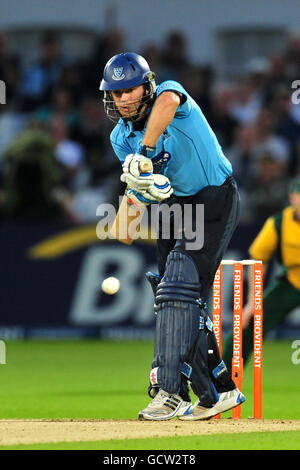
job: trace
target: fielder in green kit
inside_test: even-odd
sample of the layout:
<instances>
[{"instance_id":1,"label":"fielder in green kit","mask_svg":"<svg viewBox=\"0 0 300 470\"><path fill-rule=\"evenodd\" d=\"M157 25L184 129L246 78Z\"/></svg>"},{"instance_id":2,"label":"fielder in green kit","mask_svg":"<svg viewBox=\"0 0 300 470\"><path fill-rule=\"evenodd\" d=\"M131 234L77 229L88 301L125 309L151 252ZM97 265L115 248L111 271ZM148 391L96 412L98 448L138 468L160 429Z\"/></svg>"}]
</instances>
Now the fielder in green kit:
<instances>
[{"instance_id":1,"label":"fielder in green kit","mask_svg":"<svg viewBox=\"0 0 300 470\"><path fill-rule=\"evenodd\" d=\"M288 314L294 309L300 306L300 175L290 183L289 194L290 205L280 212L268 218L261 230L249 248L249 254L253 259L262 260L264 264L264 272L266 272L269 262L275 255L283 269L281 274L268 286L264 293L263 302L263 336L265 337L272 329L281 324ZM243 310L243 352L244 364L253 350L253 337L254 287L252 267L249 267L248 286L248 301ZM232 348L233 337L230 333L225 343L223 358L227 367L231 370Z\"/></svg>"}]
</instances>

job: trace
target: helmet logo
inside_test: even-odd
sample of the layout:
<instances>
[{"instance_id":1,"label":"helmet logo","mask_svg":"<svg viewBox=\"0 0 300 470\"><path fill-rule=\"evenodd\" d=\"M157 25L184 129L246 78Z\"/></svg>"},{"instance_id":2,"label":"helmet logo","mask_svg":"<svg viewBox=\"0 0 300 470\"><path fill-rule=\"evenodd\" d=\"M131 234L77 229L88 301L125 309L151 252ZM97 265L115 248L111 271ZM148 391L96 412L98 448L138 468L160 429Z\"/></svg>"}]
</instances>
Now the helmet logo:
<instances>
[{"instance_id":1,"label":"helmet logo","mask_svg":"<svg viewBox=\"0 0 300 470\"><path fill-rule=\"evenodd\" d=\"M118 68L114 68L113 71L112 79L115 80L121 80L125 78L125 74L123 72L123 67L116 67Z\"/></svg>"}]
</instances>

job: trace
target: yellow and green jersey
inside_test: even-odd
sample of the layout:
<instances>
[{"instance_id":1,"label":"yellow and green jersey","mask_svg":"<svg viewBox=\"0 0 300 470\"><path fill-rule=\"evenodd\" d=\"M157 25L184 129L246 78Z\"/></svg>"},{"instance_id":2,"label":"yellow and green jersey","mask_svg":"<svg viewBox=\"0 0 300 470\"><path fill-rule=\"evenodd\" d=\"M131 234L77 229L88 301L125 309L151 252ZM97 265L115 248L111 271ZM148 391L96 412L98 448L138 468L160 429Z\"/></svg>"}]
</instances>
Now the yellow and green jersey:
<instances>
[{"instance_id":1,"label":"yellow and green jersey","mask_svg":"<svg viewBox=\"0 0 300 470\"><path fill-rule=\"evenodd\" d=\"M295 217L295 211L293 207L289 206L281 212L273 216L268 218L260 232L253 242L249 249L249 253L252 258L268 262L276 252L278 254L280 262L285 269L287 278L293 286L300 290L300 224Z\"/></svg>"}]
</instances>

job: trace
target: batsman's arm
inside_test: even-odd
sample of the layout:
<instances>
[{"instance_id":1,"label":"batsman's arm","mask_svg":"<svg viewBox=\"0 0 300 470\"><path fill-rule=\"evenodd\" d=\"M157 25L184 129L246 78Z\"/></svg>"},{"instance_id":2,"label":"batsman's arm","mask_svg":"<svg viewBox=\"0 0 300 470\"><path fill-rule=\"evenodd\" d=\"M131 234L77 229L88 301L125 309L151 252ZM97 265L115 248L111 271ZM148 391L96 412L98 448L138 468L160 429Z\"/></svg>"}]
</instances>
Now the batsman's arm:
<instances>
[{"instance_id":1,"label":"batsman's arm","mask_svg":"<svg viewBox=\"0 0 300 470\"><path fill-rule=\"evenodd\" d=\"M155 147L158 140L168 126L172 121L174 117L175 113L177 109L180 104L180 98L178 94L172 91L165 91L159 95L155 102L151 112L145 133L142 143L143 145L151 147Z\"/></svg>"}]
</instances>

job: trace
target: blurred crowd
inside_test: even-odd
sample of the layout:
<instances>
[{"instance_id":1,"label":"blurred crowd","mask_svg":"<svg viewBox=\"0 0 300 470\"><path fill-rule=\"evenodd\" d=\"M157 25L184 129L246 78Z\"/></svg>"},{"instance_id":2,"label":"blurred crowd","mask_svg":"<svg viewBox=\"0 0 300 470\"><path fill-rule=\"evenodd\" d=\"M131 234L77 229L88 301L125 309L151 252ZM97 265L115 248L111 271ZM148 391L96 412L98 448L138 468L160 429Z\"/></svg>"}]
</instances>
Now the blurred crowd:
<instances>
[{"instance_id":1,"label":"blurred crowd","mask_svg":"<svg viewBox=\"0 0 300 470\"><path fill-rule=\"evenodd\" d=\"M104 113L99 85L105 63L113 55L126 50L126 35L121 31L115 30L95 38L93 52L83 61L71 61L63 56L59 39L53 32L46 32L41 39L39 57L35 63L25 65L20 57L11 51L8 36L0 32L0 79L6 83L6 104L0 104L0 218L5 219L34 219L51 218L80 222L96 220L96 208L102 201L117 204L121 186L119 181L121 167L110 146L109 135L113 126ZM156 74L157 84L169 78L179 81L200 106L217 136L225 154L231 162L240 187L242 203L242 221L247 222L263 222L266 217L283 208L287 203L287 189L290 179L300 172L300 106L292 96L295 91L292 87L293 82L300 79L300 36L291 37L284 49L267 58L258 57L249 61L242 73L233 79L220 79L210 64L206 66L193 63L189 60L186 39L181 32L169 32L161 45L150 44L137 52L145 57Z\"/></svg>"}]
</instances>

